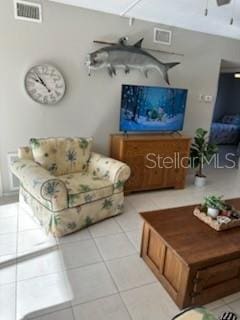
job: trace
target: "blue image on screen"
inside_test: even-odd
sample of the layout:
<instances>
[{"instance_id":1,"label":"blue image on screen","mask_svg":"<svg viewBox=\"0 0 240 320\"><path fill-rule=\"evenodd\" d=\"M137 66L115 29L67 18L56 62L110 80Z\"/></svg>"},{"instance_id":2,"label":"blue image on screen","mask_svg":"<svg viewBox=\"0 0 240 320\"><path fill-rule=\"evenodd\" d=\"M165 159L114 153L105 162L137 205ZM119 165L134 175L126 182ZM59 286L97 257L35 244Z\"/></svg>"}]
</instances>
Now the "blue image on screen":
<instances>
[{"instance_id":1,"label":"blue image on screen","mask_svg":"<svg viewBox=\"0 0 240 320\"><path fill-rule=\"evenodd\" d=\"M122 85L122 92L121 109L120 120L120 131L133 131L137 132L146 131L181 131L183 127L187 96L187 90L183 89L156 87L139 86L129 85Z\"/></svg>"}]
</instances>

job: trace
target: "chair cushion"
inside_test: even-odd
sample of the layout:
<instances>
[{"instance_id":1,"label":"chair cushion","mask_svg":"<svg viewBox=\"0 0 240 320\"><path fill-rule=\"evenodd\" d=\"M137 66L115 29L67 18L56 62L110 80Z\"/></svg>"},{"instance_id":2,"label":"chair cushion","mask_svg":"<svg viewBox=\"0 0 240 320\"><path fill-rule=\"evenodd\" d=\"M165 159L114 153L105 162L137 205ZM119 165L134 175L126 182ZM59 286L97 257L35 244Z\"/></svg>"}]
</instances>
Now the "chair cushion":
<instances>
[{"instance_id":1,"label":"chair cushion","mask_svg":"<svg viewBox=\"0 0 240 320\"><path fill-rule=\"evenodd\" d=\"M53 175L58 176L67 174L71 173L82 172L86 170L88 161L90 157L91 153L92 142L92 138L56 138L36 139L34 138L30 140L34 161L38 163L43 167L52 173Z\"/></svg>"},{"instance_id":2,"label":"chair cushion","mask_svg":"<svg viewBox=\"0 0 240 320\"><path fill-rule=\"evenodd\" d=\"M59 176L59 179L63 181L67 188L69 196L69 208L75 207L80 205L110 196L113 194L113 184L108 180L97 177L85 172L75 173L67 175Z\"/></svg>"}]
</instances>

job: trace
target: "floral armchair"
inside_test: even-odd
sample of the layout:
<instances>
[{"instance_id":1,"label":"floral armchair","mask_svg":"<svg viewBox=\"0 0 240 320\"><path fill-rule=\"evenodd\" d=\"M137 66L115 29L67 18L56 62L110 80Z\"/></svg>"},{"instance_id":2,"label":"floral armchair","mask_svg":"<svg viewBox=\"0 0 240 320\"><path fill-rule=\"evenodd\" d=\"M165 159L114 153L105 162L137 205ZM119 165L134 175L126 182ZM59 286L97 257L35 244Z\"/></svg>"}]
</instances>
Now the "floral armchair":
<instances>
[{"instance_id":1,"label":"floral armchair","mask_svg":"<svg viewBox=\"0 0 240 320\"><path fill-rule=\"evenodd\" d=\"M124 197L123 190L124 184L130 175L130 168L125 164L119 161L98 154L91 151L92 143L92 138L49 138L45 139L30 139L30 147L23 147L19 148L19 159L12 166L12 172L20 179L20 203L31 210L45 229L58 237L74 232L106 218L120 214L123 210L123 205Z\"/></svg>"}]
</instances>

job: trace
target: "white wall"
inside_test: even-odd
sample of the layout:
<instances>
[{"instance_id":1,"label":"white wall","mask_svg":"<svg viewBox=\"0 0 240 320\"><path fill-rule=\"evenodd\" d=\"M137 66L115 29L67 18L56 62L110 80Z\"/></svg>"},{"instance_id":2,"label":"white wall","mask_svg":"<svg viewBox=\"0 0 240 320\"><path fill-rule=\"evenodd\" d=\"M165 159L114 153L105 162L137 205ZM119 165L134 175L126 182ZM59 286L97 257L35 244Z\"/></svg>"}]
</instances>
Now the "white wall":
<instances>
[{"instance_id":1,"label":"white wall","mask_svg":"<svg viewBox=\"0 0 240 320\"><path fill-rule=\"evenodd\" d=\"M0 170L0 198L3 194L2 181L1 172Z\"/></svg>"},{"instance_id":2,"label":"white wall","mask_svg":"<svg viewBox=\"0 0 240 320\"><path fill-rule=\"evenodd\" d=\"M184 53L181 65L170 71L170 78L172 86L189 89L189 95L185 126L186 133L191 134L200 126L208 129L210 126L214 102L210 104L200 103L198 99L199 93L216 95L218 72L221 58L236 61L240 53L240 43L236 40L231 40L219 37L173 28L173 43L171 47L162 47L152 42L154 24L137 20L133 27L129 27L127 20L117 16L94 12L74 7L43 1L43 24L36 24L14 20L13 7L13 0L0 0L0 157L0 162L3 172L3 185L6 192L9 188L7 166L7 153L16 150L18 146L27 144L30 137L63 136L95 136L95 150L108 153L109 134L118 131L120 100L120 85L124 83L163 85L158 73L153 71L147 80L138 71L125 75L121 70L116 78L111 79L105 71L97 72L89 78L84 63L87 54L100 46L92 44L93 40L103 40L116 41L119 37L128 35L132 42L144 37L144 47L161 48ZM25 74L30 67L42 61L52 62L60 68L65 76L67 83L67 91L65 97L58 105L49 107L36 104L26 95L23 83ZM156 52L156 58L171 61L179 60L178 57L164 56Z\"/></svg>"}]
</instances>

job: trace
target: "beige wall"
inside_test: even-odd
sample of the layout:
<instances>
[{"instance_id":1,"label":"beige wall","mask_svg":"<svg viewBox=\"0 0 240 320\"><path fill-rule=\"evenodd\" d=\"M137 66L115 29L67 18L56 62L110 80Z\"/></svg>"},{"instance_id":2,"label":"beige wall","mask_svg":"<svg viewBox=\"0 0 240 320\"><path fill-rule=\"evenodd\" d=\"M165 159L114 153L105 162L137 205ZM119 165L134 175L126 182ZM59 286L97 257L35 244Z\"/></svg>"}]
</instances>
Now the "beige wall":
<instances>
[{"instance_id":1,"label":"beige wall","mask_svg":"<svg viewBox=\"0 0 240 320\"><path fill-rule=\"evenodd\" d=\"M43 24L36 24L14 20L13 13L13 1L7 0L0 0L0 157L0 165L3 170L3 183L5 192L9 189L7 166L7 153L16 150L19 145L27 144L30 137L61 136L95 136L95 150L108 153L109 134L118 131L120 100L120 85L124 83L164 85L157 72L152 72L148 80L136 71L126 75L120 70L116 78L111 79L105 71L97 72L89 78L84 63L87 53L100 47L91 43L95 39L103 39L114 41L121 36L128 35L132 42L144 37L144 47L161 48L160 46L153 43L152 38L154 24L137 20L133 27L129 27L127 20L117 16L94 12L74 7L43 1ZM215 96L217 84L220 59L237 60L240 53L240 45L238 41L173 28L173 43L170 48L166 47L162 48L184 53L181 65L169 72L172 86L190 89L185 125L185 131L191 135L198 126L209 129L213 110L213 103L207 104L198 102L198 97L201 93ZM67 91L65 97L58 105L49 107L36 104L25 93L23 82L26 71L33 65L43 61L51 62L58 66L65 76L67 84ZM157 58L165 60L177 60L177 57L166 56L156 53Z\"/></svg>"}]
</instances>

